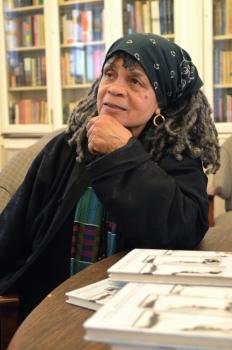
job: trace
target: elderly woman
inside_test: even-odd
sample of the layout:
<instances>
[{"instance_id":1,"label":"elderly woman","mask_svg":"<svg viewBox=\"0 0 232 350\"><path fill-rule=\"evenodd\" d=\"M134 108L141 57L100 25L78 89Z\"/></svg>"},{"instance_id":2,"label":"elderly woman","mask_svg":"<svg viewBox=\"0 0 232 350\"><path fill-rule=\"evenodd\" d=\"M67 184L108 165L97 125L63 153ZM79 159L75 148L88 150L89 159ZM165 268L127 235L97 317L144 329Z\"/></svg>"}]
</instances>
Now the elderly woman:
<instances>
[{"instance_id":1,"label":"elderly woman","mask_svg":"<svg viewBox=\"0 0 232 350\"><path fill-rule=\"evenodd\" d=\"M201 89L202 82L189 55L176 44L154 34L132 34L117 40L107 52L100 79L94 83L87 97L80 102L70 117L67 132L57 136L44 148L34 161L24 181L2 214L0 220L0 264L1 268L0 293L17 291L21 299L21 320L50 291L69 276L92 263L122 249L151 248L192 249L200 242L208 228L207 178L203 171L204 166L208 172L215 172L219 166L219 149L216 130L211 118L211 109Z\"/></svg>"}]
</instances>

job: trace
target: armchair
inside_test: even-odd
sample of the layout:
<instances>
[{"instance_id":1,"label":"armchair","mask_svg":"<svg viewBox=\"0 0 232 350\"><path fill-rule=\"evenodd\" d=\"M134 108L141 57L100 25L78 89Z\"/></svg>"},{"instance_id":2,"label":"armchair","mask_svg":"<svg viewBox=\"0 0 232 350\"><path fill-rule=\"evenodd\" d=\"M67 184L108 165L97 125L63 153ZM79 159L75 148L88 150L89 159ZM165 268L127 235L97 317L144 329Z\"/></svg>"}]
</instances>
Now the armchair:
<instances>
[{"instance_id":1,"label":"armchair","mask_svg":"<svg viewBox=\"0 0 232 350\"><path fill-rule=\"evenodd\" d=\"M0 173L0 213L1 213L19 186L22 182L32 162L35 157L46 144L55 136L63 130L58 130L47 135L43 137L33 145L21 151L12 158L5 166ZM19 300L18 296L9 295L5 296L0 296L0 350L5 350L11 338L16 330L18 325L17 322Z\"/></svg>"},{"instance_id":2,"label":"armchair","mask_svg":"<svg viewBox=\"0 0 232 350\"><path fill-rule=\"evenodd\" d=\"M63 130L59 130L48 134L44 136L40 139L34 144L27 148L22 150L10 159L0 173L0 213L1 213L15 192L22 182L33 160L43 147L54 137Z\"/></svg>"},{"instance_id":3,"label":"armchair","mask_svg":"<svg viewBox=\"0 0 232 350\"><path fill-rule=\"evenodd\" d=\"M209 188L208 193L211 209L211 220L215 230L221 231L228 232L232 231L232 135L221 145L221 166L217 173L213 177L212 186ZM213 208L214 204L214 200L215 196L219 196L221 198L225 200L225 213L222 214L214 218Z\"/></svg>"}]
</instances>

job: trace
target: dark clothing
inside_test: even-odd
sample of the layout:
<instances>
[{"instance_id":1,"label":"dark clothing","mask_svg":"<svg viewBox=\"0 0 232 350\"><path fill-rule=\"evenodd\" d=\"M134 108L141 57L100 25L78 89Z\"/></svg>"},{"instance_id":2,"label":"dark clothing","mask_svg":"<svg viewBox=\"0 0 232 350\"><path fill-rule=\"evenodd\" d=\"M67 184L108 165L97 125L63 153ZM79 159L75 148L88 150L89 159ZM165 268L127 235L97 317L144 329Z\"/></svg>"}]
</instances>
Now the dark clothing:
<instances>
[{"instance_id":1,"label":"dark clothing","mask_svg":"<svg viewBox=\"0 0 232 350\"><path fill-rule=\"evenodd\" d=\"M69 261L70 257L72 228L75 206L87 185L91 184L102 203L116 222L121 239L121 249L144 248L171 248L190 249L196 246L203 237L208 227L208 204L206 190L207 180L199 160L194 160L186 156L182 161L178 161L173 157L167 154L157 165L138 140L133 140L120 149L99 158L87 165L77 163L75 148L67 144L67 135L61 134L54 138L41 152L34 161L24 181L0 217L0 295L12 289L18 291L21 297L24 310L23 318L43 297L69 276Z\"/></svg>"}]
</instances>

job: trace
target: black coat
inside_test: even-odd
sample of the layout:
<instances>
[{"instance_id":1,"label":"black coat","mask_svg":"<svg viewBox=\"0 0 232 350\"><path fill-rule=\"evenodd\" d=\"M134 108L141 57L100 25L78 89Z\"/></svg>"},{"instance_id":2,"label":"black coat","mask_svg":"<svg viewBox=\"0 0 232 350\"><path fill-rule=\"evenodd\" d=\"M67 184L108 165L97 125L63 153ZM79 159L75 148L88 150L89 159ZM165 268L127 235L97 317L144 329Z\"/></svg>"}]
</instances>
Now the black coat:
<instances>
[{"instance_id":1,"label":"black coat","mask_svg":"<svg viewBox=\"0 0 232 350\"><path fill-rule=\"evenodd\" d=\"M157 165L138 140L132 140L124 147L97 159L86 166L76 162L75 148L68 145L65 133L55 137L40 153L34 161L24 181L5 209L0 217L0 295L12 288L17 289L28 301L31 294L35 300L34 305L51 290L69 276L69 262L71 246L71 234L75 207L77 202L87 185L91 184L99 198L116 223L121 239L121 249L144 248L153 248L192 249L200 242L208 228L208 203L206 190L207 180L199 160L194 160L186 156L181 162L169 155L165 156ZM35 294L39 297L34 298Z\"/></svg>"}]
</instances>

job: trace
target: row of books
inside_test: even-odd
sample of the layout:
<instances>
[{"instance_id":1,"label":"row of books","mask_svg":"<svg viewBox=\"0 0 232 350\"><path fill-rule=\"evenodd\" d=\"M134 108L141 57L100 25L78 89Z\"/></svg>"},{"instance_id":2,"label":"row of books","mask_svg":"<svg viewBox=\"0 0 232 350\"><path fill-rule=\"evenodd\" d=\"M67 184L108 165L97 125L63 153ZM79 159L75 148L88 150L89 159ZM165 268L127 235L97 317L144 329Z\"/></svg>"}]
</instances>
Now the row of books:
<instances>
[{"instance_id":1,"label":"row of books","mask_svg":"<svg viewBox=\"0 0 232 350\"><path fill-rule=\"evenodd\" d=\"M180 349L191 350L195 349L202 350L231 350L232 338L231 328L232 282L232 253L226 252L141 249L136 249L131 251L109 269L107 279L77 290L71 291L66 293L68 297L67 302L92 309L97 311L84 323L85 339L91 341L107 343L115 350L155 350L161 349L175 350Z\"/></svg>"},{"instance_id":2,"label":"row of books","mask_svg":"<svg viewBox=\"0 0 232 350\"><path fill-rule=\"evenodd\" d=\"M217 90L216 89L214 96L214 118L215 122L232 122L232 91L229 93L222 93L221 91Z\"/></svg>"},{"instance_id":3,"label":"row of books","mask_svg":"<svg viewBox=\"0 0 232 350\"><path fill-rule=\"evenodd\" d=\"M85 7L76 7L68 12L61 14L60 20L61 34L61 44L69 44L77 42L86 42L99 40L103 40L103 22L103 15L104 11L102 6L97 6L89 7L88 8L86 4Z\"/></svg>"},{"instance_id":4,"label":"row of books","mask_svg":"<svg viewBox=\"0 0 232 350\"><path fill-rule=\"evenodd\" d=\"M5 21L5 27L7 47L8 50L14 49L18 47L28 47L32 46L37 47L46 45L45 44L44 14L36 14L34 15L25 16L13 18L7 18Z\"/></svg>"},{"instance_id":5,"label":"row of books","mask_svg":"<svg viewBox=\"0 0 232 350\"><path fill-rule=\"evenodd\" d=\"M214 51L214 83L217 84L223 84L232 83L232 50L224 50L220 48L215 48Z\"/></svg>"},{"instance_id":6,"label":"row of books","mask_svg":"<svg viewBox=\"0 0 232 350\"><path fill-rule=\"evenodd\" d=\"M16 87L29 86L46 86L46 65L45 56L39 56L35 57L25 57L20 60L12 58L9 62L9 86L12 88Z\"/></svg>"},{"instance_id":7,"label":"row of books","mask_svg":"<svg viewBox=\"0 0 232 350\"><path fill-rule=\"evenodd\" d=\"M124 34L130 34L136 32L152 32L156 34L173 34L174 32L173 2L173 0L137 0L133 1L129 0L124 2L124 12L123 16L124 24Z\"/></svg>"},{"instance_id":8,"label":"row of books","mask_svg":"<svg viewBox=\"0 0 232 350\"><path fill-rule=\"evenodd\" d=\"M101 73L101 68L104 58L104 46L89 46L72 49L70 52L66 50L62 53L61 58L61 67L62 85L69 85L87 83L91 82L99 77Z\"/></svg>"},{"instance_id":9,"label":"row of books","mask_svg":"<svg viewBox=\"0 0 232 350\"><path fill-rule=\"evenodd\" d=\"M214 35L219 35L232 34L232 1L230 0L214 0L213 3L213 12L214 24L213 22L214 28Z\"/></svg>"},{"instance_id":10,"label":"row of books","mask_svg":"<svg viewBox=\"0 0 232 350\"><path fill-rule=\"evenodd\" d=\"M44 4L44 0L4 0L4 9L7 10L11 10L15 8L31 6L37 6L42 5Z\"/></svg>"},{"instance_id":11,"label":"row of books","mask_svg":"<svg viewBox=\"0 0 232 350\"><path fill-rule=\"evenodd\" d=\"M11 108L10 113L10 123L13 124L47 124L48 122L48 116L47 101L42 99L41 100L33 99L21 99L15 103L14 104Z\"/></svg>"}]
</instances>

